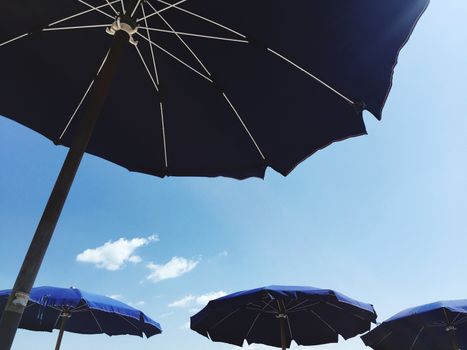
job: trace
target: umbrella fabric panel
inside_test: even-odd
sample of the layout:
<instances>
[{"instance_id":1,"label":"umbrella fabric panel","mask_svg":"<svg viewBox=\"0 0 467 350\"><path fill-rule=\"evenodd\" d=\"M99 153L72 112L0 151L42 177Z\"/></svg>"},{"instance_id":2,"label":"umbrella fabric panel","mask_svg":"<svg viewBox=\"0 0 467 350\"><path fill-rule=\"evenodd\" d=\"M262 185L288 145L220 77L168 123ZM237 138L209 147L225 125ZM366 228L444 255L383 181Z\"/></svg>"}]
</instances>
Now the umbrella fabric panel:
<instances>
[{"instance_id":1,"label":"umbrella fabric panel","mask_svg":"<svg viewBox=\"0 0 467 350\"><path fill-rule=\"evenodd\" d=\"M285 175L307 156L333 142L366 133L360 110L286 60L290 60L332 87L340 94L355 102L362 102L379 118L391 81L392 72L398 53L427 4L427 0L396 0L379 3L370 0L309 2L231 1L219 2L192 0L183 4L184 8L223 24L229 30L174 8L163 12L163 17L175 30L226 38L230 41L184 36L184 40L197 56L192 55L174 33L152 32L151 39L198 72L198 74L155 47L161 93L157 93L134 47L128 47L88 151L132 170L161 176L168 175L228 176L241 179L252 176L262 177L268 165ZM86 104L86 100L64 134L60 138L110 46L111 38L102 28L37 33L0 47L2 62L0 73L9 86L2 89L0 113L38 131L58 144L70 145ZM0 43L87 8L76 1L45 1L40 4L29 0L0 5L5 20L1 24ZM111 23L112 19L99 13L92 12L55 26ZM149 26L171 32L167 24L156 15L148 19ZM140 52L151 62L147 41L138 35ZM147 13L166 6L171 2L152 0L153 9L146 5ZM89 0L95 6L106 3L96 0ZM138 33L149 36L141 27Z\"/></svg>"}]
</instances>

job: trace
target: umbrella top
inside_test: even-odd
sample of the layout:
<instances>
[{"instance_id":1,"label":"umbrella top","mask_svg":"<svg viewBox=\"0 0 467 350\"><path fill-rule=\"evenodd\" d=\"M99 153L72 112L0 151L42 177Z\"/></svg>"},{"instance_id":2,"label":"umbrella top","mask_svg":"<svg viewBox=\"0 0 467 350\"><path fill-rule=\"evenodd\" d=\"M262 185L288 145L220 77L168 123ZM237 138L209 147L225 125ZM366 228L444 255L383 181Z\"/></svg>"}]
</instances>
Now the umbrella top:
<instances>
[{"instance_id":1,"label":"umbrella top","mask_svg":"<svg viewBox=\"0 0 467 350\"><path fill-rule=\"evenodd\" d=\"M467 300L451 300L449 301L439 301L431 303L409 308L402 311L387 319L384 323L399 320L408 317L419 315L421 315L442 309L445 309L453 313L467 314Z\"/></svg>"},{"instance_id":2,"label":"umbrella top","mask_svg":"<svg viewBox=\"0 0 467 350\"><path fill-rule=\"evenodd\" d=\"M358 307L371 313L375 313L375 320L376 318L376 314L372 304L364 303L348 297L340 293L330 289L326 289L304 286L290 286L272 285L259 288L237 292L225 296L215 300L210 301L210 304L221 304L227 301L230 303L236 299L241 303L247 303L260 297L265 296L271 299L293 299L297 300L312 297L324 298L328 297L349 305Z\"/></svg>"},{"instance_id":3,"label":"umbrella top","mask_svg":"<svg viewBox=\"0 0 467 350\"><path fill-rule=\"evenodd\" d=\"M377 315L371 304L359 302L333 290L301 286L285 286L273 285L235 293L210 301L206 307L191 318L191 329L214 341L219 341L241 346L245 339L249 344L256 343L274 346L289 347L292 340L301 345L314 345L338 342L338 334L346 340L358 334L368 331L371 323L376 321ZM279 333L279 325L285 323L285 333Z\"/></svg>"},{"instance_id":4,"label":"umbrella top","mask_svg":"<svg viewBox=\"0 0 467 350\"><path fill-rule=\"evenodd\" d=\"M161 333L161 327L159 323L151 319L141 311L115 299L106 296L90 293L74 287L66 288L47 286L32 288L29 299L29 303L38 305L41 308L53 310L59 313L49 316L54 319L61 313L68 312L74 315L73 320L84 315L83 310L92 310L93 313L98 312L103 321L109 316L113 314L129 319L137 320L143 329L147 337ZM31 329L46 330L50 331L58 325L55 323L49 324L46 322L38 327L34 322L29 322L29 317L22 317L25 324L23 328ZM0 293L0 305L10 294L12 290L2 290ZM75 331L78 333L100 333L96 331L87 329L84 331ZM104 333L111 334L127 334L125 333L112 333L113 331L109 329L105 329ZM33 311L34 315L30 315L32 320L36 320L36 313ZM70 332L74 329L66 329ZM31 310L36 310L32 307Z\"/></svg>"}]
</instances>

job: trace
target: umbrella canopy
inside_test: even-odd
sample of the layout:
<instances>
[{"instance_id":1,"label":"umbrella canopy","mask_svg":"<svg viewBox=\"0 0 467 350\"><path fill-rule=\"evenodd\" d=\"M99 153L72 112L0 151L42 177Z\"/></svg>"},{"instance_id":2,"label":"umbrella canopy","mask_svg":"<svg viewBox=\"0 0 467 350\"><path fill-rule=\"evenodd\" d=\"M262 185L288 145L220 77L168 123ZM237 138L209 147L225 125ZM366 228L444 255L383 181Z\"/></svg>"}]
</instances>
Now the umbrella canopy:
<instances>
[{"instance_id":1,"label":"umbrella canopy","mask_svg":"<svg viewBox=\"0 0 467 350\"><path fill-rule=\"evenodd\" d=\"M467 349L467 300L458 300L456 301L442 301L407 309L393 316L371 331L363 336L362 339L366 345L376 350L398 350L402 349L413 350L450 350Z\"/></svg>"},{"instance_id":2,"label":"umbrella canopy","mask_svg":"<svg viewBox=\"0 0 467 350\"><path fill-rule=\"evenodd\" d=\"M262 178L268 165L285 176L309 155L333 142L366 133L361 111L366 108L379 119L389 91L397 58L429 0L356 0L282 1L260 0L211 1L205 0L139 0L133 13L122 15L131 0L22 0L0 2L0 75L3 79L0 97L0 113L42 134L56 143L71 146L88 103L87 96L104 61L115 31L123 30L130 34L133 47L125 52L87 151L131 170L161 176L226 176L241 179L253 176Z\"/></svg>"},{"instance_id":3,"label":"umbrella canopy","mask_svg":"<svg viewBox=\"0 0 467 350\"><path fill-rule=\"evenodd\" d=\"M141 311L114 299L107 297L86 292L76 288L59 288L47 286L32 288L29 301L20 324L21 328L38 331L46 331L50 332L54 329L61 329L61 319L67 319L64 329L69 332L84 334L106 334L110 336L117 335L131 335L151 337L162 332L159 324L147 316ZM0 310L2 313L11 290L2 290L0 294Z\"/></svg>"},{"instance_id":4,"label":"umbrella canopy","mask_svg":"<svg viewBox=\"0 0 467 350\"><path fill-rule=\"evenodd\" d=\"M377 315L372 305L360 302L332 290L309 287L275 286L261 288L235 293L209 302L205 308L191 318L191 329L217 342L223 342L241 346L245 339L249 344L256 343L285 348L290 346L292 340L301 345L315 345L338 342L338 334L347 339L369 330L371 322L375 322Z\"/></svg>"}]
</instances>

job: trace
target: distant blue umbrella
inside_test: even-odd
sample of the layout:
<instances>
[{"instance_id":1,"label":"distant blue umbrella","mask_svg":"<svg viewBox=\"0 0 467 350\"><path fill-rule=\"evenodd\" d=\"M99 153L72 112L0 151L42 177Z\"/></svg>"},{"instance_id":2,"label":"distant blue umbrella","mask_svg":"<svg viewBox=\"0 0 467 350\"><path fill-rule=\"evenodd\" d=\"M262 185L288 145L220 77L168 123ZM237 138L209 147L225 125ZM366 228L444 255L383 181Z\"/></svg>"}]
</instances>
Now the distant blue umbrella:
<instances>
[{"instance_id":1,"label":"distant blue umbrella","mask_svg":"<svg viewBox=\"0 0 467 350\"><path fill-rule=\"evenodd\" d=\"M347 339L369 330L371 322L375 322L377 316L372 305L357 301L332 290L309 287L275 286L261 288L235 293L209 302L205 308L191 318L191 329L217 342L223 342L241 346L245 339L249 344L258 343L277 347L288 348L293 340L300 345L315 345L338 342L338 334Z\"/></svg>"},{"instance_id":2,"label":"distant blue umbrella","mask_svg":"<svg viewBox=\"0 0 467 350\"><path fill-rule=\"evenodd\" d=\"M27 307L19 327L30 330L51 332L55 329L60 329L55 350L59 350L64 331L85 334L99 334L104 333L110 336L124 334L149 337L161 333L161 328L159 324L148 317L142 312L128 305L108 297L89 293L75 288L38 287L32 289ZM11 290L2 290L0 294L0 310L2 314Z\"/></svg>"},{"instance_id":3,"label":"distant blue umbrella","mask_svg":"<svg viewBox=\"0 0 467 350\"><path fill-rule=\"evenodd\" d=\"M376 350L400 350L404 349L411 350L450 350L467 349L467 300L459 300L457 301L442 301L411 308L403 311L395 315L387 320L370 332L361 337L366 345Z\"/></svg>"}]
</instances>

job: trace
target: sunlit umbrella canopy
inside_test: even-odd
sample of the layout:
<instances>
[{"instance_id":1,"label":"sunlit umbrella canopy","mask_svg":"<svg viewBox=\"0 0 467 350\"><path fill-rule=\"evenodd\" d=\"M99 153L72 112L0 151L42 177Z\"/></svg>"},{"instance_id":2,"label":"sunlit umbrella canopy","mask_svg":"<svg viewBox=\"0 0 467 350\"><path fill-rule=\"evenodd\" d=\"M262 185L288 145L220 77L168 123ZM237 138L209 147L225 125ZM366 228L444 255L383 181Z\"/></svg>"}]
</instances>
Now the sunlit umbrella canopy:
<instances>
[{"instance_id":1,"label":"sunlit umbrella canopy","mask_svg":"<svg viewBox=\"0 0 467 350\"><path fill-rule=\"evenodd\" d=\"M402 349L415 350L454 350L467 349L467 300L457 300L453 301L442 301L407 309L393 316L371 331L363 336L362 339L367 346L371 347L375 350L398 350Z\"/></svg>"},{"instance_id":2,"label":"sunlit umbrella canopy","mask_svg":"<svg viewBox=\"0 0 467 350\"><path fill-rule=\"evenodd\" d=\"M241 347L245 340L250 344L255 343L279 347L283 349L289 348L293 340L299 345L317 345L337 342L340 334L345 340L369 330L371 323L376 321L376 313L372 305L360 302L335 291L310 287L278 286L271 286L234 293L209 302L205 308L191 318L191 329L213 341L229 343Z\"/></svg>"},{"instance_id":3,"label":"sunlit umbrella canopy","mask_svg":"<svg viewBox=\"0 0 467 350\"><path fill-rule=\"evenodd\" d=\"M159 324L147 316L141 311L121 302L111 298L86 292L76 288L60 288L48 287L37 287L32 289L29 301L19 327L30 330L51 332L55 329L60 329L56 349L60 347L64 331L83 334L106 334L110 336L117 335L134 335L142 337L144 335L148 338L162 332ZM6 302L12 290L2 290L0 294L0 312L3 312Z\"/></svg>"}]
</instances>

